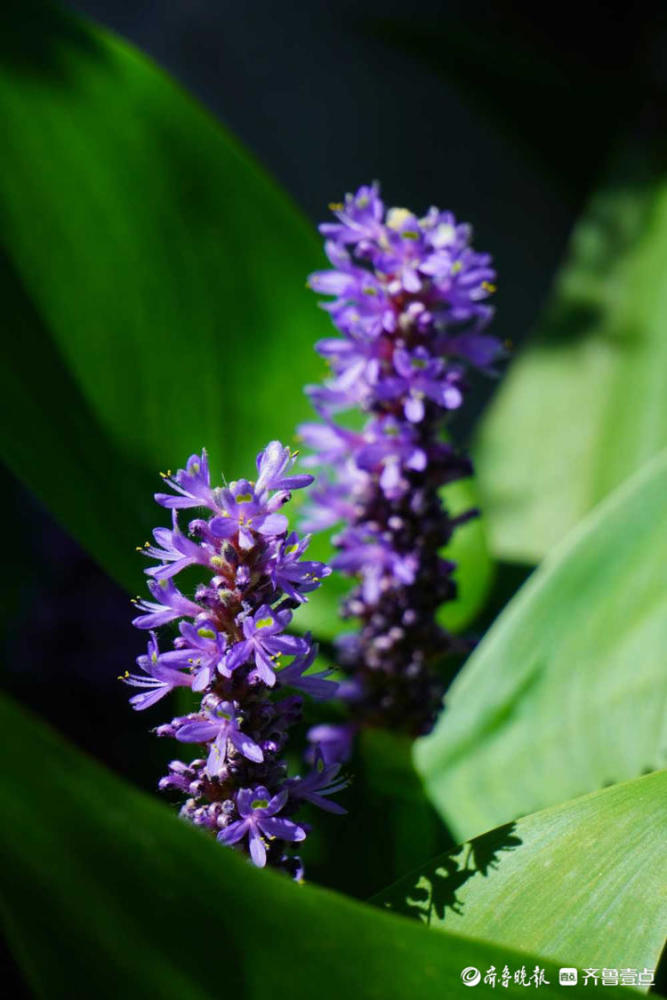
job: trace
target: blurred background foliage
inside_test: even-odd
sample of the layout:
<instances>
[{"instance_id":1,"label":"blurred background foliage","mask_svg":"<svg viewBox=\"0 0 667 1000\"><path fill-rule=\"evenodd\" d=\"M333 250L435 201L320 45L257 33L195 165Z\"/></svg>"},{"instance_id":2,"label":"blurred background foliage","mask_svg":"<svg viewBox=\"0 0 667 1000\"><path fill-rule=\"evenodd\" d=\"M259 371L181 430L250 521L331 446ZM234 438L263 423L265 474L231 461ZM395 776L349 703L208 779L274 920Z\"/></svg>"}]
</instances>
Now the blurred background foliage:
<instances>
[{"instance_id":1,"label":"blurred background foliage","mask_svg":"<svg viewBox=\"0 0 667 1000\"><path fill-rule=\"evenodd\" d=\"M0 281L6 318L1 374L5 412L0 435L6 532L2 606L7 689L82 747L150 791L166 755L116 680L140 652L126 595L143 587L138 546L159 518L150 501L158 473L205 445L216 469L233 478L248 472L259 446L276 435L293 444L293 428L309 411L301 387L322 371L311 345L329 329L304 279L322 260L314 225L343 192L378 177L388 201L422 210L433 202L474 223L477 246L494 254L499 274L496 331L517 353L500 385L479 379L451 434L477 457L478 481L451 500L457 506L480 502L485 519L462 530L452 555L460 561L461 602L447 611L449 625L481 637L545 554L548 560L491 631L452 688L452 726L418 748L416 772L407 745L376 734L361 746L346 820L327 821L308 844L313 877L364 898L453 843L446 822L463 837L547 804L664 765L664 734L653 720L662 664L661 545L650 526L664 522L663 458L626 487L622 483L667 444L665 325L667 319L665 149L667 14L659 2L559 6L423 1L408 11L395 0L282 5L184 0L165 5L114 0L87 0L59 8L37 0L9 0L0 16L0 109L4 147L0 167ZM560 757L560 729L515 787L502 779L541 734L555 698L578 737ZM333 637L337 590L332 586L300 617L327 642ZM477 735L474 779L457 739L469 724ZM202 101L212 116L122 37L135 44ZM618 740L609 753L608 719L624 703ZM581 518L620 485L620 491L578 529ZM116 31L118 38L71 15L74 10ZM596 725L588 729L584 708L597 705ZM590 652L605 639L605 656ZM636 595L625 619L626 594Z\"/></svg>"}]
</instances>

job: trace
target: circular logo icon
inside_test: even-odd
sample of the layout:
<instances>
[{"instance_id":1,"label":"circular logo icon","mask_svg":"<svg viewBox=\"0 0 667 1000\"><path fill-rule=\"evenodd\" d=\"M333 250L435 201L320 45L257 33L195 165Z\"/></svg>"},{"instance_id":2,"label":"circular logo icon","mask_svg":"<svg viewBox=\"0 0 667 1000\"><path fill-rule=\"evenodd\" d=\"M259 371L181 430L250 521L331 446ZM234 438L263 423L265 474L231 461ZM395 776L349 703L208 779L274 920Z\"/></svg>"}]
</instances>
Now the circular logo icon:
<instances>
[{"instance_id":1,"label":"circular logo icon","mask_svg":"<svg viewBox=\"0 0 667 1000\"><path fill-rule=\"evenodd\" d=\"M470 987L476 986L481 981L481 972L475 967L465 967L461 973L461 978L464 985Z\"/></svg>"}]
</instances>

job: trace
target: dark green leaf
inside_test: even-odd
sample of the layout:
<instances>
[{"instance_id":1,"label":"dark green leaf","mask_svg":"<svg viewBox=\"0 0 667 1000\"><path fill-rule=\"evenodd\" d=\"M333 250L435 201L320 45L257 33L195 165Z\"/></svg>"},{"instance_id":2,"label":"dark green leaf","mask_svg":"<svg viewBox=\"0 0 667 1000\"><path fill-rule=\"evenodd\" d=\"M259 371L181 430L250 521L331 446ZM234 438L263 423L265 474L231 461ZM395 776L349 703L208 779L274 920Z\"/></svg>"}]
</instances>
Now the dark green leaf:
<instances>
[{"instance_id":1,"label":"dark green leaf","mask_svg":"<svg viewBox=\"0 0 667 1000\"><path fill-rule=\"evenodd\" d=\"M309 413L302 385L317 378L322 366L311 346L329 327L304 281L319 261L318 239L297 210L227 133L147 59L119 40L40 3L9 4L0 44L0 111L4 150L0 166L0 197L7 262L0 275L5 306L5 349L11 354L4 378L11 388L11 418L5 418L0 444L4 458L118 579L135 589L141 565L132 548L141 541L151 503L148 481L159 489L158 470L181 465L192 451L208 447L215 476L253 476L255 453L272 437L292 441L295 424Z\"/></svg>"},{"instance_id":2,"label":"dark green leaf","mask_svg":"<svg viewBox=\"0 0 667 1000\"><path fill-rule=\"evenodd\" d=\"M590 515L528 580L488 633L450 689L445 709L433 733L416 743L416 763L434 803L459 840L541 808L660 767L667 757L667 725L663 709L667 695L667 591L664 572L667 561L667 453L663 453Z\"/></svg>"},{"instance_id":3,"label":"dark green leaf","mask_svg":"<svg viewBox=\"0 0 667 1000\"><path fill-rule=\"evenodd\" d=\"M535 965L532 956L426 929L323 890L297 885L271 872L259 870L178 819L167 808L138 793L70 747L42 725L3 699L0 703L0 723L6 743L12 747L14 767L6 756L0 779L0 795L5 807L1 832L3 863L1 871L3 910L10 941L37 994L44 997L93 996L99 999L146 995L183 1000L233 996L241 1000L265 1000L266 996L311 1000L315 991L322 1000L351 996L364 1000L401 1000L434 996L461 997L468 993L459 976L463 966L474 965L483 970L492 964ZM359 844L359 851L373 850L373 844Z\"/></svg>"}]
</instances>

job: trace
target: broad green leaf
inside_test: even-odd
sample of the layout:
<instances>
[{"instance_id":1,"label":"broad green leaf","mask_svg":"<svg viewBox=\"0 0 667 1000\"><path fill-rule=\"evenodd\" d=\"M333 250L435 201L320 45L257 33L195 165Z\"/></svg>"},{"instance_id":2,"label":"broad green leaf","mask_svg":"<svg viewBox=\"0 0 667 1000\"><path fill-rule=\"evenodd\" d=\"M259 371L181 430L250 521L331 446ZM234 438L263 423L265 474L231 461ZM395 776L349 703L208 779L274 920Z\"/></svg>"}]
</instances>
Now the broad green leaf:
<instances>
[{"instance_id":1,"label":"broad green leaf","mask_svg":"<svg viewBox=\"0 0 667 1000\"><path fill-rule=\"evenodd\" d=\"M118 579L135 590L141 567L133 546L141 542L159 471L184 463L190 453L207 446L215 476L252 477L255 453L272 437L292 441L294 425L309 413L302 385L317 378L322 365L313 350L314 340L328 332L328 322L305 285L306 276L319 262L319 240L298 211L225 130L150 61L123 42L48 5L29 1L8 4L0 44L0 117L4 142L0 168L0 207L6 263L0 275L5 311L5 344L10 356L3 380L14 386L0 441L0 451L12 468Z\"/></svg>"},{"instance_id":2,"label":"broad green leaf","mask_svg":"<svg viewBox=\"0 0 667 1000\"><path fill-rule=\"evenodd\" d=\"M446 854L397 883L374 901L394 911L413 915L431 926L510 946L515 944L554 959L566 953L575 968L656 969L667 928L667 772L662 771L560 805L491 831Z\"/></svg>"},{"instance_id":3,"label":"broad green leaf","mask_svg":"<svg viewBox=\"0 0 667 1000\"><path fill-rule=\"evenodd\" d=\"M434 804L459 840L536 810L663 766L667 755L667 721L664 710L667 693L667 588L664 581L667 558L667 453L663 453L598 508L544 562L505 609L452 685L434 733L416 743L416 763Z\"/></svg>"},{"instance_id":4,"label":"broad green leaf","mask_svg":"<svg viewBox=\"0 0 667 1000\"><path fill-rule=\"evenodd\" d=\"M314 990L322 1000L335 1000L346 995L365 1000L401 1000L434 996L461 997L468 993L459 976L467 964L484 970L492 964L533 967L537 959L512 949L464 939L456 934L435 934L408 921L320 889L295 884L269 871L261 871L177 818L170 810L137 792L69 746L6 699L0 700L0 723L15 763L5 756L0 778L0 792L5 808L0 836L4 860L1 870L3 913L10 942L37 995L47 997L71 996L74 983L78 994L106 998L147 995L184 1000L232 996L242 1000L265 1000L266 996L311 1000ZM558 971L543 962L550 980ZM524 987L511 986L508 992L517 995ZM582 989L574 988L571 996L584 996ZM359 844L360 852L373 847Z\"/></svg>"},{"instance_id":5,"label":"broad green leaf","mask_svg":"<svg viewBox=\"0 0 667 1000\"><path fill-rule=\"evenodd\" d=\"M483 507L488 521L491 550L500 558L534 563L609 492L667 443L667 182L664 170L653 169L636 151L620 158L574 231L571 249L534 339L513 364L482 425L476 458Z\"/></svg>"}]
</instances>

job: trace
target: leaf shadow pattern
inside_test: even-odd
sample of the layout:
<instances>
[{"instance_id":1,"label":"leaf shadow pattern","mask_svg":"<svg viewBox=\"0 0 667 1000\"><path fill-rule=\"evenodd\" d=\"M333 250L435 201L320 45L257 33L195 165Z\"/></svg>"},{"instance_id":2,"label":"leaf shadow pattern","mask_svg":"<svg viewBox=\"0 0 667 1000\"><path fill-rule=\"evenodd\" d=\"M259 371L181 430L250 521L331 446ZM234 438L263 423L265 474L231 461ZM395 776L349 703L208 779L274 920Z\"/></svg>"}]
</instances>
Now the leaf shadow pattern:
<instances>
[{"instance_id":1,"label":"leaf shadow pattern","mask_svg":"<svg viewBox=\"0 0 667 1000\"><path fill-rule=\"evenodd\" d=\"M414 872L396 884L386 893L372 901L393 912L417 919L428 925L434 920L445 922L447 910L459 915L463 913L464 902L458 898L458 892L469 880L478 876L487 877L491 871L499 867L502 853L515 850L523 842L514 832L517 824L511 822L478 837L435 860L427 869Z\"/></svg>"}]
</instances>

